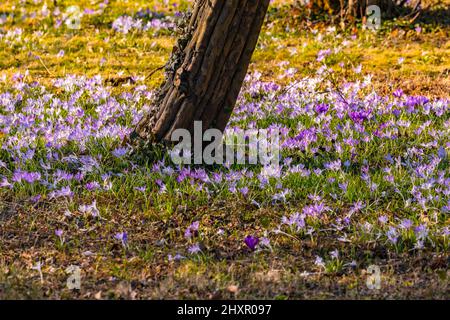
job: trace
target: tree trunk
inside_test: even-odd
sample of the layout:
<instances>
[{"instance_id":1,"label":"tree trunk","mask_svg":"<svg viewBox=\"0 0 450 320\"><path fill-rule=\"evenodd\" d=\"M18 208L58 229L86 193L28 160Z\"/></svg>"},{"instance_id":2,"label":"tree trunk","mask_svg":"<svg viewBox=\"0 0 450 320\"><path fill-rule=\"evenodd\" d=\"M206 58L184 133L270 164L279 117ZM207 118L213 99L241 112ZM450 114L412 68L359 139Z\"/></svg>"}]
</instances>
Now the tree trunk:
<instances>
[{"instance_id":1,"label":"tree trunk","mask_svg":"<svg viewBox=\"0 0 450 320\"><path fill-rule=\"evenodd\" d=\"M187 129L193 133L194 121L202 121L204 130L211 128L215 128L223 131L227 125L248 69L264 20L270 0L197 0L185 26L183 26L183 35L178 40L166 69L166 78L164 83L161 87L155 103L149 113L144 116L137 126L130 138L147 142L166 142L171 140L172 133L177 129Z\"/></svg>"}]
</instances>

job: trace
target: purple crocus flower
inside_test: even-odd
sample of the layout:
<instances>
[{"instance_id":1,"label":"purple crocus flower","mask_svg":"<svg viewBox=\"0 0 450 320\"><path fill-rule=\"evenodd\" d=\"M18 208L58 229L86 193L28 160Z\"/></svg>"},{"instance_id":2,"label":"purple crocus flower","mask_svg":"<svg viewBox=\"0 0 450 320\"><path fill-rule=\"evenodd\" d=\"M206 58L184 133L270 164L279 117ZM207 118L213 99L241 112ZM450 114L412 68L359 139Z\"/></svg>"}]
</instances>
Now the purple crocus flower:
<instances>
[{"instance_id":1,"label":"purple crocus flower","mask_svg":"<svg viewBox=\"0 0 450 320\"><path fill-rule=\"evenodd\" d=\"M386 234L387 237L390 242L395 245L396 243L397 245L398 237L398 232L396 228L394 227L389 227L389 229Z\"/></svg>"},{"instance_id":2,"label":"purple crocus flower","mask_svg":"<svg viewBox=\"0 0 450 320\"><path fill-rule=\"evenodd\" d=\"M116 149L112 151L113 156L115 156L117 158L121 158L123 157L128 153L129 149L127 148L116 148Z\"/></svg>"},{"instance_id":3,"label":"purple crocus flower","mask_svg":"<svg viewBox=\"0 0 450 320\"><path fill-rule=\"evenodd\" d=\"M321 256L316 256L316 258L314 264L319 267L325 267L325 264L323 258L319 257Z\"/></svg>"},{"instance_id":4,"label":"purple crocus flower","mask_svg":"<svg viewBox=\"0 0 450 320\"><path fill-rule=\"evenodd\" d=\"M446 150L442 146L438 149L438 153L437 153L439 157L439 158L444 159L446 158L447 154Z\"/></svg>"},{"instance_id":5,"label":"purple crocus flower","mask_svg":"<svg viewBox=\"0 0 450 320\"><path fill-rule=\"evenodd\" d=\"M336 248L335 250L330 252L330 256L334 259L337 260L339 257L339 252Z\"/></svg>"},{"instance_id":6,"label":"purple crocus flower","mask_svg":"<svg viewBox=\"0 0 450 320\"><path fill-rule=\"evenodd\" d=\"M128 236L126 232L120 232L122 233L117 233L114 238L122 242L122 245L125 247L127 243L128 239Z\"/></svg>"},{"instance_id":7,"label":"purple crocus flower","mask_svg":"<svg viewBox=\"0 0 450 320\"><path fill-rule=\"evenodd\" d=\"M64 234L63 230L59 229L58 229L56 230L55 231L55 235L58 237L61 244L64 244L63 232Z\"/></svg>"},{"instance_id":8,"label":"purple crocus flower","mask_svg":"<svg viewBox=\"0 0 450 320\"><path fill-rule=\"evenodd\" d=\"M175 256L172 256L170 253L168 256L168 260L171 261L178 261L184 259L185 257L177 253Z\"/></svg>"},{"instance_id":9,"label":"purple crocus flower","mask_svg":"<svg viewBox=\"0 0 450 320\"><path fill-rule=\"evenodd\" d=\"M427 226L423 224L417 226L414 231L415 231L415 236L416 234L417 239L422 240L422 241L427 239L429 231L428 230Z\"/></svg>"},{"instance_id":10,"label":"purple crocus flower","mask_svg":"<svg viewBox=\"0 0 450 320\"><path fill-rule=\"evenodd\" d=\"M134 189L138 191L143 192L143 193L146 192L146 186L143 186L139 187L135 187Z\"/></svg>"},{"instance_id":11,"label":"purple crocus flower","mask_svg":"<svg viewBox=\"0 0 450 320\"><path fill-rule=\"evenodd\" d=\"M195 244L194 244L188 248L188 252L191 254L196 254L202 251L201 250L201 249L199 244L197 243Z\"/></svg>"},{"instance_id":12,"label":"purple crocus flower","mask_svg":"<svg viewBox=\"0 0 450 320\"><path fill-rule=\"evenodd\" d=\"M0 187L4 187L11 188L14 186L12 184L8 182L7 178L3 178L3 179L0 183Z\"/></svg>"},{"instance_id":13,"label":"purple crocus flower","mask_svg":"<svg viewBox=\"0 0 450 320\"><path fill-rule=\"evenodd\" d=\"M62 197L68 197L72 198L74 194L71 190L69 185L65 187L63 187L59 190L56 190L49 193L48 197L50 198L48 199L54 199Z\"/></svg>"},{"instance_id":14,"label":"purple crocus flower","mask_svg":"<svg viewBox=\"0 0 450 320\"><path fill-rule=\"evenodd\" d=\"M248 194L249 190L249 189L248 187L244 187L239 190L244 197Z\"/></svg>"},{"instance_id":15,"label":"purple crocus flower","mask_svg":"<svg viewBox=\"0 0 450 320\"><path fill-rule=\"evenodd\" d=\"M405 219L400 222L399 227L406 230L409 230L413 225L412 221L409 219Z\"/></svg>"},{"instance_id":16,"label":"purple crocus flower","mask_svg":"<svg viewBox=\"0 0 450 320\"><path fill-rule=\"evenodd\" d=\"M184 235L186 239L189 239L193 237L198 233L199 225L199 221L195 221L185 230L185 234Z\"/></svg>"},{"instance_id":17,"label":"purple crocus flower","mask_svg":"<svg viewBox=\"0 0 450 320\"><path fill-rule=\"evenodd\" d=\"M270 245L270 241L267 237L263 237L260 242L262 246L270 248L271 247Z\"/></svg>"},{"instance_id":18,"label":"purple crocus flower","mask_svg":"<svg viewBox=\"0 0 450 320\"><path fill-rule=\"evenodd\" d=\"M363 122L368 120L371 114L371 113L370 109L369 111L355 111L349 112L349 116L354 122L358 124L362 124Z\"/></svg>"},{"instance_id":19,"label":"purple crocus flower","mask_svg":"<svg viewBox=\"0 0 450 320\"><path fill-rule=\"evenodd\" d=\"M319 114L327 113L329 109L329 105L328 104L320 103L322 104L318 104L315 108L315 111Z\"/></svg>"},{"instance_id":20,"label":"purple crocus flower","mask_svg":"<svg viewBox=\"0 0 450 320\"><path fill-rule=\"evenodd\" d=\"M388 218L387 217L383 215L384 216L380 216L378 219L378 221L382 224L386 224L388 222Z\"/></svg>"},{"instance_id":21,"label":"purple crocus flower","mask_svg":"<svg viewBox=\"0 0 450 320\"><path fill-rule=\"evenodd\" d=\"M41 176L42 175L38 172L29 172L18 170L14 172L12 179L12 181L20 183L23 180L30 184L40 180Z\"/></svg>"},{"instance_id":22,"label":"purple crocus flower","mask_svg":"<svg viewBox=\"0 0 450 320\"><path fill-rule=\"evenodd\" d=\"M393 92L393 96L398 98L402 97L404 92L403 91L402 89L399 89Z\"/></svg>"},{"instance_id":23,"label":"purple crocus flower","mask_svg":"<svg viewBox=\"0 0 450 320\"><path fill-rule=\"evenodd\" d=\"M91 181L93 182L88 182L85 186L85 187L88 191L92 191L96 190L100 188L100 184L96 181Z\"/></svg>"},{"instance_id":24,"label":"purple crocus flower","mask_svg":"<svg viewBox=\"0 0 450 320\"><path fill-rule=\"evenodd\" d=\"M258 245L259 241L260 240L256 237L251 236L247 236L244 240L245 244L253 251L255 250L257 245Z\"/></svg>"}]
</instances>

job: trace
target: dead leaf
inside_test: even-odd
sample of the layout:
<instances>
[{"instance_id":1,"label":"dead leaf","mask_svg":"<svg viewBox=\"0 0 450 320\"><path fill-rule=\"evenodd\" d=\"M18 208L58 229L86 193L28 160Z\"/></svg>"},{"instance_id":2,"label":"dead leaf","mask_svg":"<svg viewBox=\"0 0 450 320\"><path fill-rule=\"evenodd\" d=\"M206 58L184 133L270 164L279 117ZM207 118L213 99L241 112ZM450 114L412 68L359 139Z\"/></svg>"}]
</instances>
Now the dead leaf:
<instances>
[{"instance_id":1,"label":"dead leaf","mask_svg":"<svg viewBox=\"0 0 450 320\"><path fill-rule=\"evenodd\" d=\"M229 291L231 293L236 294L239 290L238 286L236 285L231 285L227 287L227 291Z\"/></svg>"},{"instance_id":2,"label":"dead leaf","mask_svg":"<svg viewBox=\"0 0 450 320\"><path fill-rule=\"evenodd\" d=\"M102 300L102 291L98 291L94 296L95 299L98 300Z\"/></svg>"}]
</instances>

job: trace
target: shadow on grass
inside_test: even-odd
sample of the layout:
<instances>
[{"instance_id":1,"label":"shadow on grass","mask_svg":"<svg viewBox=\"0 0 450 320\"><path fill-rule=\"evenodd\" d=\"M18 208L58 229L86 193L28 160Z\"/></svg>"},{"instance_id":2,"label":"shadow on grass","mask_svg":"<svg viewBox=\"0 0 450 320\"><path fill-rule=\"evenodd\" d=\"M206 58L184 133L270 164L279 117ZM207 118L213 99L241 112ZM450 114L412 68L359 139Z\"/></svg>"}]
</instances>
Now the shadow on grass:
<instances>
[{"instance_id":1,"label":"shadow on grass","mask_svg":"<svg viewBox=\"0 0 450 320\"><path fill-rule=\"evenodd\" d=\"M431 8L423 10L416 20L416 23L444 27L450 27L450 6L445 6L443 7L435 8Z\"/></svg>"}]
</instances>

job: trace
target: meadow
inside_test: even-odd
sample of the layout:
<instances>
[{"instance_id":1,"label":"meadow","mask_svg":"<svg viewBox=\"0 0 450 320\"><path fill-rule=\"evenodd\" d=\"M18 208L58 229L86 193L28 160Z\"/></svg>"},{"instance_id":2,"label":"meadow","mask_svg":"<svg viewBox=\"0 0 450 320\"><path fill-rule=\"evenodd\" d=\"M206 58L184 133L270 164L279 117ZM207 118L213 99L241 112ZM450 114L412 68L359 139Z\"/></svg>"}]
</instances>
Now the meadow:
<instances>
[{"instance_id":1,"label":"meadow","mask_svg":"<svg viewBox=\"0 0 450 320\"><path fill-rule=\"evenodd\" d=\"M450 184L450 36L449 1L435 2L418 20L386 20L378 32L365 29L361 24L341 26L324 18L310 16L287 0L272 2L249 72L230 123L228 130L260 128L281 130L281 165L279 173L260 165L176 166L162 147L136 151L121 143L151 105L176 38L176 20L191 1L85 1L5 1L0 6L0 299L327 299L424 298L448 299ZM80 29L71 29L66 23L68 6L77 5L81 11ZM73 291L66 285L73 266L80 267L81 288ZM379 270L380 289L370 287L373 270Z\"/></svg>"}]
</instances>

